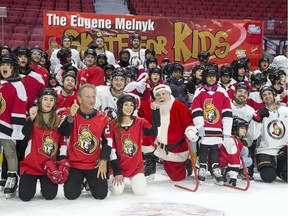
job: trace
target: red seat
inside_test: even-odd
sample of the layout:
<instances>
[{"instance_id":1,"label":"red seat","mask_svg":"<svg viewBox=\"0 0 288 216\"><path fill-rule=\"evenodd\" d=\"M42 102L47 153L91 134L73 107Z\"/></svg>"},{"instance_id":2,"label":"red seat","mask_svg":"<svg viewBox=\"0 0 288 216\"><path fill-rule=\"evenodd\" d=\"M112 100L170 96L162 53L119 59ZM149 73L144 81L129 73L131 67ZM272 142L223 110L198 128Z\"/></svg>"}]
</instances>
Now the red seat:
<instances>
[{"instance_id":1,"label":"red seat","mask_svg":"<svg viewBox=\"0 0 288 216\"><path fill-rule=\"evenodd\" d=\"M41 47L43 50L43 41L34 41L30 40L28 43L27 47L30 48L37 45Z\"/></svg>"},{"instance_id":2,"label":"red seat","mask_svg":"<svg viewBox=\"0 0 288 216\"><path fill-rule=\"evenodd\" d=\"M37 27L36 27L32 29L32 35L36 34L39 35L43 35L43 28Z\"/></svg>"},{"instance_id":3,"label":"red seat","mask_svg":"<svg viewBox=\"0 0 288 216\"><path fill-rule=\"evenodd\" d=\"M28 34L29 28L30 27L20 26L16 26L14 29L14 33L17 33Z\"/></svg>"},{"instance_id":4,"label":"red seat","mask_svg":"<svg viewBox=\"0 0 288 216\"><path fill-rule=\"evenodd\" d=\"M13 33L11 37L11 40L23 40L25 43L26 45L28 41L28 34L26 33L27 34L17 33Z\"/></svg>"},{"instance_id":5,"label":"red seat","mask_svg":"<svg viewBox=\"0 0 288 216\"><path fill-rule=\"evenodd\" d=\"M26 47L27 43L26 45L25 41L21 40L9 40L8 45L11 49L14 49L18 46L22 46Z\"/></svg>"},{"instance_id":6,"label":"red seat","mask_svg":"<svg viewBox=\"0 0 288 216\"><path fill-rule=\"evenodd\" d=\"M43 35L33 34L32 34L30 38L30 41L43 41Z\"/></svg>"}]
</instances>

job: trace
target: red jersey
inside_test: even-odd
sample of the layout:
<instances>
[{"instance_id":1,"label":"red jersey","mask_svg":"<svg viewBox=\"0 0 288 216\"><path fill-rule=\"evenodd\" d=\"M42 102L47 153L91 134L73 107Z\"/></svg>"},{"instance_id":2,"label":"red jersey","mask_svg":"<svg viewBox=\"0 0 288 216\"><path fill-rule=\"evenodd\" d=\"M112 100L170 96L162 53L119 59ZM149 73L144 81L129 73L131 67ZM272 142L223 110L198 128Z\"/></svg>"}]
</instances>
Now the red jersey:
<instances>
[{"instance_id":1,"label":"red jersey","mask_svg":"<svg viewBox=\"0 0 288 216\"><path fill-rule=\"evenodd\" d=\"M37 127L35 121L33 124L33 129L30 137L28 143L28 145L25 151L25 155L24 160L20 162L20 175L23 175L25 171L26 174L37 175L46 175L46 171L43 170L44 166L43 165L46 161L51 160L56 161L56 158L60 142L62 137L58 130L52 130L47 128L43 130ZM32 120L27 120L30 121Z\"/></svg>"},{"instance_id":2,"label":"red jersey","mask_svg":"<svg viewBox=\"0 0 288 216\"><path fill-rule=\"evenodd\" d=\"M249 97L247 101L247 104L252 107L255 111L261 108L264 108L265 106L265 105L262 100L260 96L260 95L259 91L254 90L250 92Z\"/></svg>"},{"instance_id":3,"label":"red jersey","mask_svg":"<svg viewBox=\"0 0 288 216\"><path fill-rule=\"evenodd\" d=\"M75 99L78 103L79 104L78 100L78 96L77 92L74 91L72 95L66 96L64 96L60 93L64 90L60 89L56 91L58 98L58 103L56 109L56 111L57 115L61 116L65 113L69 113L70 109L70 108L74 102Z\"/></svg>"},{"instance_id":4,"label":"red jersey","mask_svg":"<svg viewBox=\"0 0 288 216\"><path fill-rule=\"evenodd\" d=\"M31 63L29 67L31 67L35 72L41 76L44 81L46 87L47 86L48 86L49 77L49 73L47 69L40 65L33 64Z\"/></svg>"},{"instance_id":5,"label":"red jersey","mask_svg":"<svg viewBox=\"0 0 288 216\"><path fill-rule=\"evenodd\" d=\"M114 149L115 150L119 161L121 170L124 177L131 177L139 173L144 173L144 164L142 154L142 143L144 136L144 128L152 128L152 125L146 120L142 118L136 118L131 126L126 128L121 127L120 131L121 137L116 126L116 120L112 121L110 125L111 135L113 137L112 154Z\"/></svg>"},{"instance_id":6,"label":"red jersey","mask_svg":"<svg viewBox=\"0 0 288 216\"><path fill-rule=\"evenodd\" d=\"M105 85L104 72L105 71L101 68L97 66L92 66L89 68L84 68L78 71L77 76L78 85L77 83L77 89L79 89L81 85L88 83L97 86L101 85Z\"/></svg>"},{"instance_id":7,"label":"red jersey","mask_svg":"<svg viewBox=\"0 0 288 216\"><path fill-rule=\"evenodd\" d=\"M105 129L108 122L108 117L104 115L97 111L91 116L85 116L78 111L74 118L73 129L71 133L68 148L68 158L70 159L70 163L71 167L84 170L90 170L95 168L101 158L101 153L103 148L102 141L102 133L105 138L111 139L109 131ZM110 142L110 147L112 145Z\"/></svg>"}]
</instances>

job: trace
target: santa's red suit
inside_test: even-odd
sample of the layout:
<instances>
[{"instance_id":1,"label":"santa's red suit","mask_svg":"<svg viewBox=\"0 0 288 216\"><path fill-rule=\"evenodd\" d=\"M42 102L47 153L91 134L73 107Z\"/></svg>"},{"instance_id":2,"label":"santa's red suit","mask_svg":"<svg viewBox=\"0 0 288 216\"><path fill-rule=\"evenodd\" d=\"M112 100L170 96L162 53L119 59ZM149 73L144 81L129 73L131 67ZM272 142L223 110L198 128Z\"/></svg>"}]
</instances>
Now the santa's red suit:
<instances>
[{"instance_id":1,"label":"santa's red suit","mask_svg":"<svg viewBox=\"0 0 288 216\"><path fill-rule=\"evenodd\" d=\"M192 126L193 124L190 111L184 104L178 101L171 95L171 100L166 103L160 107L161 125L158 129L158 137L146 137L145 141L143 141L143 152L154 152L155 155L163 160L164 169L170 178L174 181L178 181L183 180L186 176L185 162L189 156L188 145L185 134L185 131L188 126ZM145 119L152 123L152 111L148 107L152 101L143 104L140 111Z\"/></svg>"}]
</instances>

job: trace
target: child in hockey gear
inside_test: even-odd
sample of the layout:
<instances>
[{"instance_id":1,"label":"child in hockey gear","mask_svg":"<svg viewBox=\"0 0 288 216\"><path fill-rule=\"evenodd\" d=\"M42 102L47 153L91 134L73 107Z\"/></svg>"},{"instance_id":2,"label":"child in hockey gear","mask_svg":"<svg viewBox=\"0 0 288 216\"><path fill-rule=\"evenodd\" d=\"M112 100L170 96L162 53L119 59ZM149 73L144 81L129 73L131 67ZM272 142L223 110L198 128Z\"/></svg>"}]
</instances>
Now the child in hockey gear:
<instances>
[{"instance_id":1,"label":"child in hockey gear","mask_svg":"<svg viewBox=\"0 0 288 216\"><path fill-rule=\"evenodd\" d=\"M75 102L70 108L70 112L60 125L59 130L61 132L66 136L70 136L68 148L67 152L69 157L71 167L67 181L64 184L64 195L68 200L73 200L79 197L81 193L84 178L86 179L89 185L92 196L96 199L104 199L107 195L108 190L107 177L107 163L110 158L112 142L109 129L107 128L108 120L108 116L103 115L102 113L94 108L96 100L96 93L95 86L91 84L83 84L78 91L78 98L80 106Z\"/></svg>"},{"instance_id":2,"label":"child in hockey gear","mask_svg":"<svg viewBox=\"0 0 288 216\"><path fill-rule=\"evenodd\" d=\"M12 51L10 47L5 45L3 46L1 46L0 49L0 56L9 55L11 52L12 54Z\"/></svg>"},{"instance_id":3,"label":"child in hockey gear","mask_svg":"<svg viewBox=\"0 0 288 216\"><path fill-rule=\"evenodd\" d=\"M278 105L285 106L287 105L288 96L287 94L287 90L284 89L286 82L286 75L285 71L276 69L274 72L270 73L269 78L270 82L271 80L272 86L270 87L272 87L276 94L275 99L275 101Z\"/></svg>"},{"instance_id":4,"label":"child in hockey gear","mask_svg":"<svg viewBox=\"0 0 288 216\"><path fill-rule=\"evenodd\" d=\"M104 67L104 71L105 81L106 85L109 86L111 85L111 81L112 75L113 70L115 70L115 67L113 65L109 64L108 64Z\"/></svg>"},{"instance_id":5,"label":"child in hockey gear","mask_svg":"<svg viewBox=\"0 0 288 216\"><path fill-rule=\"evenodd\" d=\"M115 68L125 68L129 65L130 65L129 61L130 57L130 52L127 50L121 50L119 54L119 60L117 64L116 63Z\"/></svg>"},{"instance_id":6,"label":"child in hockey gear","mask_svg":"<svg viewBox=\"0 0 288 216\"><path fill-rule=\"evenodd\" d=\"M220 77L219 84L226 90L228 95L231 100L234 98L234 93L235 87L231 84L231 80L233 72L233 69L229 66L223 65L220 70Z\"/></svg>"},{"instance_id":7,"label":"child in hockey gear","mask_svg":"<svg viewBox=\"0 0 288 216\"><path fill-rule=\"evenodd\" d=\"M41 187L41 194L46 200L50 200L56 197L58 189L58 184L62 184L67 180L69 172L69 162L66 158L66 145L63 143L60 148L59 144L63 139L61 135L58 131L58 127L60 120L56 113L56 108L58 101L57 93L52 89L47 88L40 92L37 99L37 106L33 106L29 111L29 117L27 120L23 129L23 133L25 136L24 140L29 140L30 145L27 146L25 158L20 164L20 176L21 176L19 184L19 198L24 201L30 201L35 196L37 181L39 178ZM60 154L58 162L57 162L56 157L59 150Z\"/></svg>"},{"instance_id":8,"label":"child in hockey gear","mask_svg":"<svg viewBox=\"0 0 288 216\"><path fill-rule=\"evenodd\" d=\"M262 58L260 58L258 62L258 66L260 71L262 72L268 68L270 63L268 58L264 57Z\"/></svg>"},{"instance_id":9,"label":"child in hockey gear","mask_svg":"<svg viewBox=\"0 0 288 216\"><path fill-rule=\"evenodd\" d=\"M233 116L232 137L224 141L223 145L220 146L219 151L219 159L220 167L226 168L226 173L230 177L229 183L236 187L237 177L239 173L245 176L243 170L243 166L240 161L240 157L242 157L244 164L246 168L250 167L252 163L252 159L249 156L249 151L247 147L246 148L246 143L243 139L246 135L247 130L248 126L248 122L236 116Z\"/></svg>"},{"instance_id":10,"label":"child in hockey gear","mask_svg":"<svg viewBox=\"0 0 288 216\"><path fill-rule=\"evenodd\" d=\"M250 87L250 84L248 78L245 76L246 70L247 69L246 66L245 62L244 62L239 59L232 62L230 66L232 67L233 71L233 73L231 83L235 88L239 82L243 82L248 86L251 91L252 87Z\"/></svg>"},{"instance_id":11,"label":"child in hockey gear","mask_svg":"<svg viewBox=\"0 0 288 216\"><path fill-rule=\"evenodd\" d=\"M96 65L101 68L103 69L108 63L107 60L107 56L104 54L98 54L96 58Z\"/></svg>"},{"instance_id":12,"label":"child in hockey gear","mask_svg":"<svg viewBox=\"0 0 288 216\"><path fill-rule=\"evenodd\" d=\"M287 130L286 129L288 126L288 107L280 106L278 107L275 101L275 94L274 90L270 87L264 86L260 91L260 95L265 105L265 108L262 108L256 111L249 125L248 133L252 138L254 140L260 137L259 145L256 148L256 160L261 179L265 182L270 183L274 181L278 175L283 181L287 182L287 158L282 161L282 157L276 157L281 154L281 150L288 142Z\"/></svg>"},{"instance_id":13,"label":"child in hockey gear","mask_svg":"<svg viewBox=\"0 0 288 216\"><path fill-rule=\"evenodd\" d=\"M230 101L226 91L217 84L219 77L218 68L214 67L206 67L202 76L204 85L196 90L192 104L192 115L194 123L199 132L199 136L201 137L201 143L199 151L199 158L200 168L198 174L199 181L203 183L206 179L206 172L208 168L208 153L209 155L209 160L210 168L213 179L216 184L223 185L223 181L224 179L219 168L218 147L223 141L223 135L225 139L231 136L232 122L232 114Z\"/></svg>"},{"instance_id":14,"label":"child in hockey gear","mask_svg":"<svg viewBox=\"0 0 288 216\"><path fill-rule=\"evenodd\" d=\"M210 54L210 53L206 51L202 51L198 53L198 56L197 56L200 63L200 65L205 67L208 62L209 62Z\"/></svg>"},{"instance_id":15,"label":"child in hockey gear","mask_svg":"<svg viewBox=\"0 0 288 216\"><path fill-rule=\"evenodd\" d=\"M0 148L3 147L5 156L7 160L8 169L7 176L7 180L4 187L4 193L7 199L16 195L16 190L18 186L18 177L17 173L18 169L18 161L17 157L15 140L22 140L23 138L22 129L25 122L26 116L26 105L27 97L25 88L23 84L19 75L19 62L17 57L13 54L9 54L0 57L0 102L1 111L0 112L1 131L0 132Z\"/></svg>"},{"instance_id":16,"label":"child in hockey gear","mask_svg":"<svg viewBox=\"0 0 288 216\"><path fill-rule=\"evenodd\" d=\"M251 80L250 82L252 86L252 89L249 95L249 97L247 101L247 104L253 108L255 110L257 110L264 107L264 104L259 94L259 90L264 86L266 82L265 83L266 77L262 74L264 73L257 73L251 75Z\"/></svg>"},{"instance_id":17,"label":"child in hockey gear","mask_svg":"<svg viewBox=\"0 0 288 216\"><path fill-rule=\"evenodd\" d=\"M111 135L113 138L112 152L110 160L113 171L113 175L110 175L109 181L111 186L110 189L113 195L119 195L123 193L125 185L124 182L125 177L130 179L133 192L138 195L142 195L146 193L146 180L144 174L144 164L142 156L142 147L141 143L144 136L157 136L157 127L160 126L160 116L159 107L155 103L151 103L151 107L153 115L153 121L152 125L145 119L133 116L133 114L136 109L136 100L134 96L130 95L124 95L117 100L117 118L110 123L110 127Z\"/></svg>"}]
</instances>

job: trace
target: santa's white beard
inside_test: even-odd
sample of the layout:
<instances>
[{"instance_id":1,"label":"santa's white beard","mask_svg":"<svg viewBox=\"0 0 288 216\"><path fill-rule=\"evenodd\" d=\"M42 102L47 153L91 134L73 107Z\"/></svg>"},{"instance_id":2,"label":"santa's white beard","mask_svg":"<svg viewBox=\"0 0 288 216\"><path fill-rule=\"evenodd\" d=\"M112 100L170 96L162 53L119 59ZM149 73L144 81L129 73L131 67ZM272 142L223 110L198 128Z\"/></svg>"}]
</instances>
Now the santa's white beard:
<instances>
[{"instance_id":1,"label":"santa's white beard","mask_svg":"<svg viewBox=\"0 0 288 216\"><path fill-rule=\"evenodd\" d=\"M173 101L172 96L168 101L160 103L156 103L159 105L160 109L160 114L163 115L168 115L166 114L170 113L172 105L173 105L174 99Z\"/></svg>"}]
</instances>

